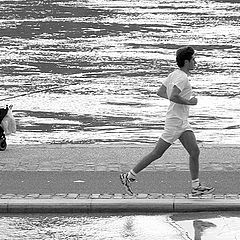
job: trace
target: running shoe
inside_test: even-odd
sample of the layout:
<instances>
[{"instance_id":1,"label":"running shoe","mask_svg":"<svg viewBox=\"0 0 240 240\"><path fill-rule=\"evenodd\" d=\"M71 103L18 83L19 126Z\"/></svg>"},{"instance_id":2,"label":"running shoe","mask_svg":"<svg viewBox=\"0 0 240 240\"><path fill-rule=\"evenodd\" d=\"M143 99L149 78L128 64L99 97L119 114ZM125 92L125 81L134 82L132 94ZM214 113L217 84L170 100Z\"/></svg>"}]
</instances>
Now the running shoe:
<instances>
[{"instance_id":1,"label":"running shoe","mask_svg":"<svg viewBox=\"0 0 240 240\"><path fill-rule=\"evenodd\" d=\"M209 194L215 191L215 188L211 187L203 186L200 184L199 185L197 188L192 188L192 196L198 196L202 195Z\"/></svg>"},{"instance_id":2,"label":"running shoe","mask_svg":"<svg viewBox=\"0 0 240 240\"><path fill-rule=\"evenodd\" d=\"M121 175L120 173L120 178L121 182L125 188L126 193L131 196L133 195L133 192L131 188L131 183L135 181L135 179L129 179L127 175L129 174L125 173L122 173Z\"/></svg>"}]
</instances>

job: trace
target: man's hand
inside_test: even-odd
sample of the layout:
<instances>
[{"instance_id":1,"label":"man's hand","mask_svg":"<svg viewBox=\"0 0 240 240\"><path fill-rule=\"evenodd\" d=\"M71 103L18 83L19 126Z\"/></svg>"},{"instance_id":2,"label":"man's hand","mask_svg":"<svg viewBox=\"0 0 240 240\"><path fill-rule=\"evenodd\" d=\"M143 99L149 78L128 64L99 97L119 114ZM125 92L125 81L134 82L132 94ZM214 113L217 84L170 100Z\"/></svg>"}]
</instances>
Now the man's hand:
<instances>
[{"instance_id":1,"label":"man's hand","mask_svg":"<svg viewBox=\"0 0 240 240\"><path fill-rule=\"evenodd\" d=\"M189 104L192 105L197 105L198 101L199 100L195 97L193 97L189 100Z\"/></svg>"},{"instance_id":2,"label":"man's hand","mask_svg":"<svg viewBox=\"0 0 240 240\"><path fill-rule=\"evenodd\" d=\"M176 86L174 86L170 97L170 101L180 104L187 105L197 105L198 101L196 97L195 96L194 97L195 93L192 98L188 100L187 99L180 96L181 90Z\"/></svg>"},{"instance_id":3,"label":"man's hand","mask_svg":"<svg viewBox=\"0 0 240 240\"><path fill-rule=\"evenodd\" d=\"M166 86L165 86L162 84L157 93L157 95L163 98L168 99Z\"/></svg>"}]
</instances>

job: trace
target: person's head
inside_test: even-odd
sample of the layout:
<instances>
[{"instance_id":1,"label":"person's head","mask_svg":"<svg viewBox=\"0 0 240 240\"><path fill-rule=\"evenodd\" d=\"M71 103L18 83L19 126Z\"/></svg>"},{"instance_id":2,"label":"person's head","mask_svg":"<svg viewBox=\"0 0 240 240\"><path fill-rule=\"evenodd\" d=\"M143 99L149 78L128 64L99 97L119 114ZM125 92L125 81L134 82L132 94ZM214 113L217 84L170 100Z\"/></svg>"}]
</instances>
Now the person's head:
<instances>
[{"instance_id":1,"label":"person's head","mask_svg":"<svg viewBox=\"0 0 240 240\"><path fill-rule=\"evenodd\" d=\"M194 54L195 52L193 48L189 46L185 47L183 47L178 49L176 53L176 61L179 68L187 67L190 70L194 69L195 63L196 63L195 60Z\"/></svg>"}]
</instances>

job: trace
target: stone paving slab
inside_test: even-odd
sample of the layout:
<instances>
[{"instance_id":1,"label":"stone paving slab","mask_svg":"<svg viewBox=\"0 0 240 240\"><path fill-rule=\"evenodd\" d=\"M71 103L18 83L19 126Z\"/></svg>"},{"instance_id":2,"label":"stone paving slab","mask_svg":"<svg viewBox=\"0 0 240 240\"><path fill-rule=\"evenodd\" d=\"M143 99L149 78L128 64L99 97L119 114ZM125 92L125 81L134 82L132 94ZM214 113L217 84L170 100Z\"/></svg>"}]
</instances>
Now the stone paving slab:
<instances>
[{"instance_id":1,"label":"stone paving slab","mask_svg":"<svg viewBox=\"0 0 240 240\"><path fill-rule=\"evenodd\" d=\"M49 195L56 193L61 194L69 193L100 194L105 193L112 194L117 193L124 194L125 192L124 188L121 183L119 176L120 172L107 172L67 171L58 172L54 171L35 172L17 171L2 171L0 174L0 194L4 194L8 193L13 194L38 194ZM154 172L147 171L140 173L137 179L132 186L134 193L151 193L151 192L168 194L185 193L190 193L191 189L191 181L189 171L172 171L168 172L164 171L158 171ZM240 193L239 176L239 172L235 171L228 172L220 171L202 171L200 174L200 180L203 185L212 186L216 188L214 194L236 194Z\"/></svg>"},{"instance_id":2,"label":"stone paving slab","mask_svg":"<svg viewBox=\"0 0 240 240\"><path fill-rule=\"evenodd\" d=\"M0 171L89 171L102 172L100 171L113 172L115 171L120 172L124 172L129 170L135 166L132 164L119 164L115 163L114 165L109 164L91 165L87 164L87 163L79 165L80 164L64 164L60 166L57 164L39 165L30 165L25 167L7 163L1 168L0 166ZM189 169L188 163L182 164L184 163L177 163L155 164L153 163L142 171L188 171ZM220 164L212 163L200 163L200 171L240 171L240 164L232 163L224 163Z\"/></svg>"},{"instance_id":3,"label":"stone paving slab","mask_svg":"<svg viewBox=\"0 0 240 240\"><path fill-rule=\"evenodd\" d=\"M154 147L154 145L112 145L108 144L104 145L96 144L97 145L68 144L58 145L45 144L41 145L9 145L6 151L0 153L0 171L126 171L133 167L143 156L151 151ZM219 170L226 171L240 171L240 145L200 145L201 154L200 157L200 170L209 171ZM174 145L166 152L162 158L156 161L145 169L144 171L156 171L161 170L170 171L175 170L180 171L184 171L188 170L188 155L181 145Z\"/></svg>"},{"instance_id":4,"label":"stone paving slab","mask_svg":"<svg viewBox=\"0 0 240 240\"><path fill-rule=\"evenodd\" d=\"M9 194L0 194L0 199L220 199L224 200L225 199L240 200L240 194L211 194L199 196L192 196L192 194L180 193L173 194L151 193L141 193L135 194L132 196L130 196L126 194L122 194L118 193L114 194L103 193L99 194L96 193L92 194L67 193L45 194L28 194L24 195L18 194L11 194L7 193Z\"/></svg>"}]
</instances>

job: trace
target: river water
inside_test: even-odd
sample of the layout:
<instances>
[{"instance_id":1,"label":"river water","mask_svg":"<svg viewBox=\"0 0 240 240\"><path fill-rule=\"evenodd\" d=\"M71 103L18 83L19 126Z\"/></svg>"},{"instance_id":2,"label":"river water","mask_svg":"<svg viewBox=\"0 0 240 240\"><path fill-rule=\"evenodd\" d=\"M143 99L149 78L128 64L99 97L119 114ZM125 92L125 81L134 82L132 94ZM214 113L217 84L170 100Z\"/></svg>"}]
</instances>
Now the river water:
<instances>
[{"instance_id":1,"label":"river water","mask_svg":"<svg viewBox=\"0 0 240 240\"><path fill-rule=\"evenodd\" d=\"M8 142L14 144L66 143L155 143L163 129L168 102L158 97L156 92L162 80L176 68L175 59L176 49L184 45L192 45L197 51L196 60L199 66L192 73L191 82L198 97L199 104L191 108L190 121L195 131L198 141L203 143L226 144L239 143L240 137L240 93L239 89L240 77L240 4L238 0L127 0L123 1L113 0L38 0L1 0L0 9L0 72L1 78L0 99L39 90L45 91L8 100L2 100L0 105L13 104L18 131L14 136L8 137ZM48 89L58 85L58 89Z\"/></svg>"}]
</instances>

